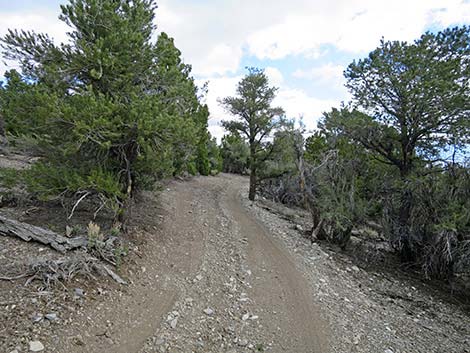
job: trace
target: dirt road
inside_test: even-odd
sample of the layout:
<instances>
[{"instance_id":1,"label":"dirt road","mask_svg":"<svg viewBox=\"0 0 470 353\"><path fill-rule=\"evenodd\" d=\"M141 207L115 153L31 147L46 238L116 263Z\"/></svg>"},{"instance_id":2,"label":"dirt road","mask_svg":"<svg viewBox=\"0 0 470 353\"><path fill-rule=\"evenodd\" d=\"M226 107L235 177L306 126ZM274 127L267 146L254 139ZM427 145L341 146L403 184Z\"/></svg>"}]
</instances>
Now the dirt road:
<instances>
[{"instance_id":1,"label":"dirt road","mask_svg":"<svg viewBox=\"0 0 470 353\"><path fill-rule=\"evenodd\" d=\"M0 293L0 352L27 352L32 341L40 341L45 347L42 352L81 353L218 352L222 353L255 352L407 353L460 353L469 352L470 342L468 332L470 317L462 306L448 302L441 292L429 285L399 272L383 271L325 244L313 244L302 236L298 229L310 227L308 214L265 201L252 203L245 198L248 182L245 178L227 175L170 182L161 192L144 194L134 209L129 242L130 254L120 272L130 285L121 287L103 277L90 282L77 278L62 288L44 288L39 281L26 287L22 281L1 282ZM40 245L6 237L0 249L0 265L32 256L58 256L54 251L43 249ZM35 320L38 314L45 315L50 312L58 319Z\"/></svg>"},{"instance_id":2,"label":"dirt road","mask_svg":"<svg viewBox=\"0 0 470 353\"><path fill-rule=\"evenodd\" d=\"M48 345L58 352L194 352L232 352L259 351L282 352L327 352L328 329L312 300L310 287L283 246L272 239L266 231L241 204L240 194L246 188L246 178L223 175L215 178L195 178L187 182L174 182L159 196L161 208L156 216L163 220L157 230L146 235L153 237L146 245L136 273L131 274L134 281L121 296L112 296L93 309L85 309L77 320Z\"/></svg>"},{"instance_id":3,"label":"dirt road","mask_svg":"<svg viewBox=\"0 0 470 353\"><path fill-rule=\"evenodd\" d=\"M289 347L289 351L296 352L326 352L326 335L325 326L320 317L319 310L312 304L311 291L308 283L296 267L292 259L282 245L276 242L242 205L240 201L240 185L239 180L234 180L229 185L225 201L226 208L240 228L238 234L240 236L246 236L248 241L248 262L257 280L253 285L253 298L257 306L280 313L275 317L266 317L265 323L268 330L275 331L276 327L280 327L279 342L283 347Z\"/></svg>"}]
</instances>

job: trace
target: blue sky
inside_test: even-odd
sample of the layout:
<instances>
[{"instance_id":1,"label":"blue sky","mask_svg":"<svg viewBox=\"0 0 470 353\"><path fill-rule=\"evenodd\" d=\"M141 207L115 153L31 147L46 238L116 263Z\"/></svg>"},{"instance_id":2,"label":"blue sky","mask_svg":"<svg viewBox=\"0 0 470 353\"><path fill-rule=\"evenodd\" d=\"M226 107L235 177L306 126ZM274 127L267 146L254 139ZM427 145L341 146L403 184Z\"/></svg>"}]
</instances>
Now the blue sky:
<instances>
[{"instance_id":1,"label":"blue sky","mask_svg":"<svg viewBox=\"0 0 470 353\"><path fill-rule=\"evenodd\" d=\"M156 16L158 28L174 37L177 46L182 50L185 61L193 66L193 73L198 83L209 82L209 93L207 99L211 112L210 129L213 135L220 137L223 133L219 120L230 118L217 103L218 98L234 94L237 83L244 74L246 66L264 67L272 83L280 88L275 103L282 106L290 117L297 118L303 115L306 126L313 129L322 113L348 99L348 94L344 87L342 72L352 60L364 57L379 44L380 38L410 41L417 38L426 30L437 30L460 24L470 24L470 1L463 0L289 0L160 0ZM59 4L65 1L51 0L0 0L0 36L9 28L24 28L48 33L58 41L66 40L67 27L58 20ZM7 68L2 62L0 66L0 78ZM16 63L7 63L9 68L17 67Z\"/></svg>"}]
</instances>

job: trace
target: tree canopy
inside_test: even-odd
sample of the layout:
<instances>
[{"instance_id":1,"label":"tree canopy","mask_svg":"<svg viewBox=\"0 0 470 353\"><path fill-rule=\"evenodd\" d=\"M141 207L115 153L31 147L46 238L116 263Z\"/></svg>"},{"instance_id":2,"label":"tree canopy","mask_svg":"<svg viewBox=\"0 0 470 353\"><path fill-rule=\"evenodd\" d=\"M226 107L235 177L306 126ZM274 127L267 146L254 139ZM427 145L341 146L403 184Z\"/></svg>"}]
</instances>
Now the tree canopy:
<instances>
[{"instance_id":1,"label":"tree canopy","mask_svg":"<svg viewBox=\"0 0 470 353\"><path fill-rule=\"evenodd\" d=\"M335 126L373 152L381 159L396 166L403 176L407 176L414 168L417 159L425 160L429 162L439 160L443 149L449 146L463 149L469 141L470 87L470 28L465 26L448 29L437 33L428 32L413 43L382 41L379 47L366 58L350 64L345 73L348 87L352 95L352 109L335 110L327 115L327 123Z\"/></svg>"},{"instance_id":2,"label":"tree canopy","mask_svg":"<svg viewBox=\"0 0 470 353\"><path fill-rule=\"evenodd\" d=\"M45 158L33 167L29 186L43 198L66 197L79 202L85 197L97 196L102 205L115 210L117 215L122 215L128 200L139 189L150 187L156 179L169 174L196 173L208 174L210 169L207 150L209 138L207 127L208 109L201 101L200 93L190 75L192 67L182 62L181 53L167 34L161 33L154 43L156 2L152 0L121 1L105 0L71 0L68 4L62 5L60 19L70 27L68 43L56 44L48 35L19 30L10 30L1 41L5 58L20 62L22 75L13 72L7 75L7 84L2 90L2 112L5 117L8 132L17 135L34 133L47 150Z\"/></svg>"},{"instance_id":3,"label":"tree canopy","mask_svg":"<svg viewBox=\"0 0 470 353\"><path fill-rule=\"evenodd\" d=\"M269 86L269 81L264 71L256 68L249 68L248 73L237 85L237 97L225 97L220 102L223 107L231 114L237 117L237 120L224 121L223 125L225 129L232 133L238 133L246 139L248 143L250 152L249 162L250 176L250 187L249 196L250 200L254 200L256 192L257 176L257 170L262 162L266 160L272 150L269 146L268 139L271 135L282 123L283 109L279 107L272 107L272 103L275 97L277 88Z\"/></svg>"}]
</instances>

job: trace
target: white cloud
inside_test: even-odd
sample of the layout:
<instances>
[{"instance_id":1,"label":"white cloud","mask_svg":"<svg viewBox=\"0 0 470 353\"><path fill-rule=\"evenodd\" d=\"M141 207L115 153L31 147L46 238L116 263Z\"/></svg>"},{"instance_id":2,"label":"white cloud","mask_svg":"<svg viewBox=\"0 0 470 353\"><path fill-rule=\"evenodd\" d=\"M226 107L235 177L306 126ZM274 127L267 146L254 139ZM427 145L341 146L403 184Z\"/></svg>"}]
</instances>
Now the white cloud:
<instances>
[{"instance_id":1,"label":"white cloud","mask_svg":"<svg viewBox=\"0 0 470 353\"><path fill-rule=\"evenodd\" d=\"M335 93L336 96L343 97L344 101L348 97L348 92L345 86L346 81L343 74L345 67L340 65L335 65L331 63L326 64L321 66L317 66L307 70L303 70L299 69L292 74L294 77L311 81L317 87L321 86L326 88Z\"/></svg>"},{"instance_id":2,"label":"white cloud","mask_svg":"<svg viewBox=\"0 0 470 353\"><path fill-rule=\"evenodd\" d=\"M303 55L309 58L314 58L323 54L322 45L332 45L338 49L355 53L369 51L377 46L379 39L383 36L388 39L411 40L417 37L432 23L443 27L458 23L470 23L470 2L459 0L354 0L292 0L288 2L281 0L270 1L268 7L265 0L216 1L160 0L156 15L159 29L167 32L176 39L176 43L184 52L185 61L193 65L195 73L201 76L222 75L233 73L238 69L244 54L244 49L260 59L281 59L291 55ZM58 8L44 11L16 13L1 11L0 35L9 27L34 29L50 33L59 40L65 40L66 27L57 18Z\"/></svg>"},{"instance_id":3,"label":"white cloud","mask_svg":"<svg viewBox=\"0 0 470 353\"><path fill-rule=\"evenodd\" d=\"M220 44L211 49L207 56L205 60L205 65L200 68L197 73L200 75L205 76L213 74L218 74L222 75L226 73L234 73L238 70L240 62L242 56L242 52L241 48L231 46L224 44Z\"/></svg>"},{"instance_id":4,"label":"white cloud","mask_svg":"<svg viewBox=\"0 0 470 353\"><path fill-rule=\"evenodd\" d=\"M209 131L212 137L216 137L218 143L220 143L222 139L222 138L225 134L225 131L223 127L219 125L210 125L208 128Z\"/></svg>"},{"instance_id":5,"label":"white cloud","mask_svg":"<svg viewBox=\"0 0 470 353\"><path fill-rule=\"evenodd\" d=\"M218 102L219 99L229 96L235 96L238 82L241 80L242 76L236 76L232 77L213 77L203 80L198 80L196 83L201 86L204 82L208 82L208 92L206 98L206 102L210 109L209 126L209 130L211 134L219 139L223 136L223 130L220 124L222 120L227 120L234 119L234 117L230 116Z\"/></svg>"},{"instance_id":6,"label":"white cloud","mask_svg":"<svg viewBox=\"0 0 470 353\"><path fill-rule=\"evenodd\" d=\"M269 82L271 86L279 87L283 84L284 80L283 74L282 73L279 69L272 67L267 67L265 70L266 77L267 75Z\"/></svg>"},{"instance_id":7,"label":"white cloud","mask_svg":"<svg viewBox=\"0 0 470 353\"><path fill-rule=\"evenodd\" d=\"M327 2L313 1L308 3L298 0L293 0L288 3L293 7L291 11L287 12L282 21L253 32L248 38L248 45L250 53L262 59L280 59L289 55L318 53L322 45L334 45L337 49L355 53L372 50L382 36L392 40L412 40L419 37L428 24L438 24L442 26L447 26L456 23L468 23L470 19L470 3L459 0L400 0L390 1L362 0L352 1L338 0Z\"/></svg>"},{"instance_id":8,"label":"white cloud","mask_svg":"<svg viewBox=\"0 0 470 353\"><path fill-rule=\"evenodd\" d=\"M308 58L317 58L325 53L322 45L330 45L347 52L358 53L370 51L377 46L381 37L392 40L414 40L432 23L443 27L458 23L470 23L470 3L459 0L353 0L293 0L289 1L275 0L269 2L268 7L265 0L216 1L160 0L157 12L157 20L160 30L167 31L173 36L185 55L185 60L193 65L195 74L205 76L233 73L242 60L245 50L259 59L280 59L294 55L302 55Z\"/></svg>"},{"instance_id":9,"label":"white cloud","mask_svg":"<svg viewBox=\"0 0 470 353\"><path fill-rule=\"evenodd\" d=\"M4 13L0 12L0 17L2 20L0 23L0 36L3 36L7 33L8 29L14 29L33 30L39 33L48 33L57 43L66 42L68 38L66 34L69 29L67 25L58 19L59 12L53 12L43 11L45 12L33 13L26 13L20 14Z\"/></svg>"},{"instance_id":10,"label":"white cloud","mask_svg":"<svg viewBox=\"0 0 470 353\"><path fill-rule=\"evenodd\" d=\"M450 0L446 5L440 8L434 10L431 16L432 20L446 27L456 23L470 23L470 2L462 0Z\"/></svg>"},{"instance_id":11,"label":"white cloud","mask_svg":"<svg viewBox=\"0 0 470 353\"><path fill-rule=\"evenodd\" d=\"M218 100L228 96L235 96L238 82L241 80L242 76L235 76L233 77L212 77L205 80L198 80L196 84L200 85L208 81L208 92L206 98L206 102L210 110L210 115L208 125L209 131L213 137L216 137L219 143L225 132L221 125L221 121L226 120L230 120L235 118L226 112L224 108L219 104Z\"/></svg>"},{"instance_id":12,"label":"white cloud","mask_svg":"<svg viewBox=\"0 0 470 353\"><path fill-rule=\"evenodd\" d=\"M0 11L0 17L2 20L0 23L0 37L2 37L8 33L8 29L15 29L32 30L41 33L48 33L57 43L66 42L68 38L66 34L69 28L62 22L58 18L58 8L57 12L47 11L32 13L17 14L13 13L4 13ZM6 70L15 69L19 70L19 66L16 62L0 60L0 76L1 78Z\"/></svg>"},{"instance_id":13,"label":"white cloud","mask_svg":"<svg viewBox=\"0 0 470 353\"><path fill-rule=\"evenodd\" d=\"M211 111L210 129L216 135L220 135L222 130L218 124L220 120L230 118L218 103L217 98L235 94L236 85L241 77L237 75L245 55L254 55L258 60L269 59L281 60L291 56L300 55L307 60L331 55L330 47L340 51L361 55L375 48L382 36L389 40L414 40L429 26L444 27L459 23L470 23L470 2L459 0L332 0L328 1L318 0L253 0L223 1L159 0L156 19L159 30L164 31L175 38L176 45L181 49L185 61L193 66L193 73L202 81L210 80L207 101ZM342 90L334 99L321 100L311 91L302 90L287 82L286 73L271 63L266 72L272 84L281 88L275 103L284 107L290 117L304 116L308 126L313 127L317 118L325 111L338 104L340 98L346 96ZM32 29L48 33L59 41L66 40L66 26L57 19L59 8L42 10L23 10L15 12L0 9L0 35L5 35L7 28ZM340 88L344 82L341 74L342 68L332 64L295 72L296 77L317 81L334 89Z\"/></svg>"},{"instance_id":14,"label":"white cloud","mask_svg":"<svg viewBox=\"0 0 470 353\"><path fill-rule=\"evenodd\" d=\"M312 130L315 129L319 118L333 107L337 106L342 102L339 100L330 99L322 100L310 95L305 91L300 89L284 87L280 89L276 98L272 104L283 107L288 118L302 118L308 130Z\"/></svg>"},{"instance_id":15,"label":"white cloud","mask_svg":"<svg viewBox=\"0 0 470 353\"><path fill-rule=\"evenodd\" d=\"M340 65L336 65L329 63L324 65L315 67L311 69L307 70L296 70L293 74L294 77L301 78L318 81L322 83L343 81L343 71L346 69Z\"/></svg>"},{"instance_id":16,"label":"white cloud","mask_svg":"<svg viewBox=\"0 0 470 353\"><path fill-rule=\"evenodd\" d=\"M323 112L329 111L332 107L337 106L341 103L341 99L328 99L324 100L316 98L303 90L289 87L285 84L282 75L278 69L273 68L265 69L271 85L279 84L279 90L272 106L281 106L286 112L286 117L298 119L302 117L307 129L312 130L316 128L317 121L321 117ZM220 124L222 120L231 120L236 118L225 111L218 102L219 98L236 95L236 87L242 76L234 77L221 77L209 79L209 89L207 99L207 103L210 107L209 132L220 141L225 132Z\"/></svg>"}]
</instances>

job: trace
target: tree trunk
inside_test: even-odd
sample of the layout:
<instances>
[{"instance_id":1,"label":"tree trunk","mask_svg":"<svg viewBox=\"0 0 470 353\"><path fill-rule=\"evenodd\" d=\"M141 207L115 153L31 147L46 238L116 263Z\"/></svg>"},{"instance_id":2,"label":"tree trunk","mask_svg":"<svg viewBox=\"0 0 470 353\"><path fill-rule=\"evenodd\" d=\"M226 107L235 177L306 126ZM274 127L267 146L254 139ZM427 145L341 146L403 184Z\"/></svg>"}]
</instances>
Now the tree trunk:
<instances>
[{"instance_id":1,"label":"tree trunk","mask_svg":"<svg viewBox=\"0 0 470 353\"><path fill-rule=\"evenodd\" d=\"M6 147L7 143L5 127L5 122L3 117L0 113L0 146L5 145Z\"/></svg>"},{"instance_id":2,"label":"tree trunk","mask_svg":"<svg viewBox=\"0 0 470 353\"><path fill-rule=\"evenodd\" d=\"M413 236L410 231L411 226L410 221L412 209L412 205L413 199L412 192L406 185L405 188L402 192L400 203L399 213L398 218L398 229L397 229L399 240L400 257L403 262L410 262L416 260L416 252L415 254L413 243L411 238Z\"/></svg>"},{"instance_id":3,"label":"tree trunk","mask_svg":"<svg viewBox=\"0 0 470 353\"><path fill-rule=\"evenodd\" d=\"M411 239L413 235L410 230L411 225L410 220L413 207L413 196L411 188L408 184L412 170L412 152L408 151L409 147L404 144L402 148L403 152L403 159L402 163L399 167L401 180L403 184L400 197L400 204L398 212L398 225L394 235L395 239L398 240L398 248L400 256L402 262L411 262L416 260L416 253L414 249L413 240Z\"/></svg>"},{"instance_id":4,"label":"tree trunk","mask_svg":"<svg viewBox=\"0 0 470 353\"><path fill-rule=\"evenodd\" d=\"M1 113L0 114L0 137L7 135L5 133L5 124L4 119Z\"/></svg>"},{"instance_id":5,"label":"tree trunk","mask_svg":"<svg viewBox=\"0 0 470 353\"><path fill-rule=\"evenodd\" d=\"M313 224L311 233L312 235L312 239L320 239L324 233L323 228L323 224L320 224L321 220L320 211L316 205L314 197L311 193L309 193L306 187L305 167L303 155L303 147L302 143L295 143L296 158L296 162L297 168L299 175L299 186L302 197L302 204L304 208L310 212L312 219Z\"/></svg>"},{"instance_id":6,"label":"tree trunk","mask_svg":"<svg viewBox=\"0 0 470 353\"><path fill-rule=\"evenodd\" d=\"M256 186L257 182L256 169L252 168L250 172L250 176L249 195L249 200L253 201L255 200L256 192Z\"/></svg>"}]
</instances>

